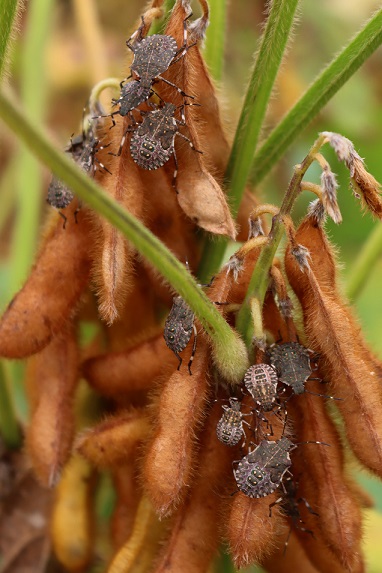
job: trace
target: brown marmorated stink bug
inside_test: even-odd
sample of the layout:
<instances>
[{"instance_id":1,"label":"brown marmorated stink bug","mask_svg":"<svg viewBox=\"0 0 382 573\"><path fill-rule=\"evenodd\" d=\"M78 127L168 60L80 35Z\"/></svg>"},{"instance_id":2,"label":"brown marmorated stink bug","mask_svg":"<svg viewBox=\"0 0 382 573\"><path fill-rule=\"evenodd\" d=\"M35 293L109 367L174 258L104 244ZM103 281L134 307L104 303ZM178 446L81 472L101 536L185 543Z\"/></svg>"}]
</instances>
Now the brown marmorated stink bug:
<instances>
[{"instance_id":1,"label":"brown marmorated stink bug","mask_svg":"<svg viewBox=\"0 0 382 573\"><path fill-rule=\"evenodd\" d=\"M87 131L83 130L82 134L70 139L70 144L65 150L80 167L84 171L91 176L93 176L98 164L100 168L110 173L106 166L96 158L97 152L108 146L99 146L99 140L95 135L92 125L90 124ZM47 201L50 205L59 210L59 214L64 220L64 229L66 225L67 218L60 210L68 206L74 198L74 194L64 182L53 176L48 189ZM76 217L80 208L79 206L74 213L75 221L78 222Z\"/></svg>"},{"instance_id":2,"label":"brown marmorated stink bug","mask_svg":"<svg viewBox=\"0 0 382 573\"><path fill-rule=\"evenodd\" d=\"M289 342L285 343L272 345L269 350L270 361L276 370L279 381L292 389L293 393L298 395L306 392L313 395L335 400L341 400L341 398L337 398L330 396L313 392L306 389L305 384L308 380L321 380L318 378L310 377L312 373L312 369L310 361L315 352L309 349L296 342Z\"/></svg>"},{"instance_id":3,"label":"brown marmorated stink bug","mask_svg":"<svg viewBox=\"0 0 382 573\"><path fill-rule=\"evenodd\" d=\"M296 342L289 342L281 344L275 344L270 347L269 353L271 365L276 369L278 378L285 385L290 386L293 390L294 394L302 394L305 390L305 384L312 372L310 361L313 352Z\"/></svg>"},{"instance_id":4,"label":"brown marmorated stink bug","mask_svg":"<svg viewBox=\"0 0 382 573\"><path fill-rule=\"evenodd\" d=\"M284 437L279 440L273 441L262 440L258 446L239 461L237 466L233 473L239 490L249 497L254 498L258 498L265 497L275 491L281 483L284 475L288 470L291 465L290 451L296 447L288 438Z\"/></svg>"},{"instance_id":5,"label":"brown marmorated stink bug","mask_svg":"<svg viewBox=\"0 0 382 573\"><path fill-rule=\"evenodd\" d=\"M173 154L175 163L175 169L173 177L173 185L176 190L176 181L178 166L174 144L176 136L180 136L187 141L192 148L197 151L190 139L179 131L179 127L185 125L185 119L183 111L185 103L181 106L182 112L182 120L177 120L174 115L176 110L176 106L170 103L165 103L162 107L146 113L142 122L134 132L131 140L130 147L131 155L136 164L140 167L147 170L154 170L164 165ZM120 150L124 143L124 138L122 138Z\"/></svg>"},{"instance_id":6,"label":"brown marmorated stink bug","mask_svg":"<svg viewBox=\"0 0 382 573\"><path fill-rule=\"evenodd\" d=\"M260 409L266 412L272 411L276 404L278 380L276 370L271 365L260 363L262 364L256 364L250 367L245 374L244 379L244 383L246 388L253 398Z\"/></svg>"},{"instance_id":7,"label":"brown marmorated stink bug","mask_svg":"<svg viewBox=\"0 0 382 573\"><path fill-rule=\"evenodd\" d=\"M192 336L192 332L194 332L194 339L192 351L188 366L189 374L192 375L191 368L192 362L196 351L197 331L194 322L195 315L182 297L178 296L173 298L173 304L164 326L164 338L167 346L172 350L179 360L178 371L182 363L182 359L178 353L185 349Z\"/></svg>"},{"instance_id":8,"label":"brown marmorated stink bug","mask_svg":"<svg viewBox=\"0 0 382 573\"><path fill-rule=\"evenodd\" d=\"M243 425L244 423L250 425L242 419L245 414L240 411L241 403L236 398L232 397L229 400L230 406L223 405L224 412L217 425L216 431L219 441L228 446L235 446L245 435Z\"/></svg>"},{"instance_id":9,"label":"brown marmorated stink bug","mask_svg":"<svg viewBox=\"0 0 382 573\"><path fill-rule=\"evenodd\" d=\"M187 45L187 21L191 14L184 21L183 45L179 50L176 41L172 36L155 34L146 38L142 36L145 25L143 17L141 26L126 42L127 47L133 52L134 58L131 67L132 76L122 81L120 85L121 89L120 98L112 100L113 106L119 105L119 109L109 115L115 126L114 115L126 116L156 93L152 88L153 84L160 80L174 87L182 96L192 98L177 86L160 75L166 71L170 65L176 62L185 55L188 49L194 45ZM126 81L132 77L131 82Z\"/></svg>"},{"instance_id":10,"label":"brown marmorated stink bug","mask_svg":"<svg viewBox=\"0 0 382 573\"><path fill-rule=\"evenodd\" d=\"M290 452L295 449L298 445L305 444L316 444L330 446L327 443L315 441L307 441L293 444L286 436L274 441L262 440L256 448L239 461L237 466L233 473L239 490L249 497L254 498L265 497L273 492L281 485L284 476L291 466Z\"/></svg>"}]
</instances>

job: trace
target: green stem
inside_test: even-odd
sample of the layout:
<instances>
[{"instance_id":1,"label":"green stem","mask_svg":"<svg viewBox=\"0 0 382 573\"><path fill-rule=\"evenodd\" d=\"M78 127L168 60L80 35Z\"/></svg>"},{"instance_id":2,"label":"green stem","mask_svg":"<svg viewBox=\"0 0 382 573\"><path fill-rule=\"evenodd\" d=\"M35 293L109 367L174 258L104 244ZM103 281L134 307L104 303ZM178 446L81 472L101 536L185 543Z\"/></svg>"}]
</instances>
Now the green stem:
<instances>
[{"instance_id":1,"label":"green stem","mask_svg":"<svg viewBox=\"0 0 382 573\"><path fill-rule=\"evenodd\" d=\"M259 183L271 169L305 127L314 119L322 108L357 70L362 64L378 47L382 42L382 9L380 9L345 48L333 60L321 73L300 99L272 132L256 153L253 159L253 166L250 177L250 182L252 186Z\"/></svg>"},{"instance_id":2,"label":"green stem","mask_svg":"<svg viewBox=\"0 0 382 573\"><path fill-rule=\"evenodd\" d=\"M224 52L226 29L227 0L209 0L210 16L210 23L206 35L206 41L203 54L210 72L215 80L219 82L222 80L224 64Z\"/></svg>"},{"instance_id":3,"label":"green stem","mask_svg":"<svg viewBox=\"0 0 382 573\"><path fill-rule=\"evenodd\" d=\"M13 26L17 15L18 0L2 0L0 7L0 21L1 25L0 36L0 79L5 71L10 42L11 44Z\"/></svg>"},{"instance_id":4,"label":"green stem","mask_svg":"<svg viewBox=\"0 0 382 573\"><path fill-rule=\"evenodd\" d=\"M351 269L351 270L347 278L347 284L346 291L347 297L353 301L358 298L367 282L368 278L374 270L377 261L381 255L382 251L382 226L379 222L368 238Z\"/></svg>"},{"instance_id":5,"label":"green stem","mask_svg":"<svg viewBox=\"0 0 382 573\"><path fill-rule=\"evenodd\" d=\"M291 31L298 3L298 0L274 0L271 4L270 11L265 29L261 39L257 57L247 91L225 175L226 185L229 190L229 202L234 217L236 217L253 162L253 158L276 76L280 66ZM207 238L198 274L203 281L218 270L224 256L227 240L221 240L217 243Z\"/></svg>"},{"instance_id":6,"label":"green stem","mask_svg":"<svg viewBox=\"0 0 382 573\"><path fill-rule=\"evenodd\" d=\"M16 417L12 401L9 380L7 379L6 370L4 367L4 362L0 360L0 431L5 443L8 448L18 448L21 444L21 432Z\"/></svg>"},{"instance_id":7,"label":"green stem","mask_svg":"<svg viewBox=\"0 0 382 573\"><path fill-rule=\"evenodd\" d=\"M307 170L314 160L317 153L326 140L325 136L320 135L301 164L295 166L293 175L279 212L273 219L271 231L270 231L267 244L263 247L251 278L245 299L237 316L236 326L246 342L247 348L251 348L254 332L254 327L251 312L251 299L256 298L261 308L264 302L265 296L269 283L269 273L277 250L284 232L284 228L283 219L285 215L289 215L296 199L301 190L301 181Z\"/></svg>"},{"instance_id":8,"label":"green stem","mask_svg":"<svg viewBox=\"0 0 382 573\"><path fill-rule=\"evenodd\" d=\"M239 378L246 369L246 359L243 355L243 348L241 342L187 270L164 244L135 218L108 195L73 162L70 158L54 149L46 137L32 121L23 114L13 100L0 93L0 116L7 125L32 149L33 153L49 167L60 180L64 181L75 194L107 219L129 239L143 256L158 270L186 301L198 317L203 327L212 339L215 349L215 354L219 365L219 356L223 357L221 362L227 362L226 356L232 356L236 362L231 369L240 372Z\"/></svg>"}]
</instances>

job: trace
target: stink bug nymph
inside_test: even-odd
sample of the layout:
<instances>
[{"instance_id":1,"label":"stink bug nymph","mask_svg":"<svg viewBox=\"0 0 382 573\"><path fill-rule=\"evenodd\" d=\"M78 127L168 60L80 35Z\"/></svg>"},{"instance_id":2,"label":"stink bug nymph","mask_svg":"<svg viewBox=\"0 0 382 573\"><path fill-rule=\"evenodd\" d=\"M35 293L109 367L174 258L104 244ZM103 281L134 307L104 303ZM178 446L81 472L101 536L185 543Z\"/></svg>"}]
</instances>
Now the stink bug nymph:
<instances>
[{"instance_id":1,"label":"stink bug nymph","mask_svg":"<svg viewBox=\"0 0 382 573\"><path fill-rule=\"evenodd\" d=\"M191 375L191 366L195 353L196 349L197 331L194 322L195 316L193 312L180 295L173 298L173 304L164 326L164 338L167 346L172 350L179 360L178 371L182 363L182 359L179 355L179 353L186 348L191 338L193 331L194 333L194 341L191 356L188 365L189 374Z\"/></svg>"},{"instance_id":2,"label":"stink bug nymph","mask_svg":"<svg viewBox=\"0 0 382 573\"><path fill-rule=\"evenodd\" d=\"M276 371L272 366L265 364L255 364L248 369L244 377L244 384L250 394L263 411L267 412L272 410L274 408L277 395L277 386L278 380Z\"/></svg>"},{"instance_id":3,"label":"stink bug nymph","mask_svg":"<svg viewBox=\"0 0 382 573\"><path fill-rule=\"evenodd\" d=\"M223 405L224 412L217 425L216 431L219 441L228 446L235 446L244 436L244 431L243 424L248 422L243 421L244 414L240 411L241 403L235 398L230 398L229 400L230 406Z\"/></svg>"},{"instance_id":4,"label":"stink bug nymph","mask_svg":"<svg viewBox=\"0 0 382 573\"><path fill-rule=\"evenodd\" d=\"M290 342L281 344L275 344L270 347L269 354L271 363L276 369L279 381L292 389L293 393L298 395L306 392L313 395L335 400L341 400L340 398L336 398L322 394L317 394L306 389L305 384L308 380L320 380L317 378L311 378L312 370L310 362L311 358L314 353L313 351L296 342Z\"/></svg>"},{"instance_id":5,"label":"stink bug nymph","mask_svg":"<svg viewBox=\"0 0 382 573\"><path fill-rule=\"evenodd\" d=\"M310 363L310 359L313 352L296 342L287 342L289 343L277 344L271 346L269 353L271 363L276 369L279 380L286 385L292 387L294 394L302 394L305 390L305 383L313 372Z\"/></svg>"},{"instance_id":6,"label":"stink bug nymph","mask_svg":"<svg viewBox=\"0 0 382 573\"><path fill-rule=\"evenodd\" d=\"M296 446L287 438L284 437L276 441L271 441L263 440L253 451L248 454L239 462L233 473L239 490L249 497L254 498L258 498L265 497L275 491L281 483L284 475L291 465L290 452Z\"/></svg>"}]
</instances>

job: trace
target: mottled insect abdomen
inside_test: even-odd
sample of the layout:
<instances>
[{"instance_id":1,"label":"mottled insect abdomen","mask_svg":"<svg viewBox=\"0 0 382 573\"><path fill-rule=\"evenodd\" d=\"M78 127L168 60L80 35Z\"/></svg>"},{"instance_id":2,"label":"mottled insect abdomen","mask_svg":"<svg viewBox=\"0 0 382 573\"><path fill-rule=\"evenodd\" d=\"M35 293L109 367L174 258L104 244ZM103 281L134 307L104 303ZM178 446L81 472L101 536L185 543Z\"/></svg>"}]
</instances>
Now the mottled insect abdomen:
<instances>
[{"instance_id":1,"label":"mottled insect abdomen","mask_svg":"<svg viewBox=\"0 0 382 573\"><path fill-rule=\"evenodd\" d=\"M263 440L257 447L240 461L233 473L239 490L249 497L254 498L258 498L265 497L275 491L281 483L283 477L285 473L291 465L289 452L294 447L292 442L286 438L281 438L280 440L274 441Z\"/></svg>"},{"instance_id":2,"label":"mottled insect abdomen","mask_svg":"<svg viewBox=\"0 0 382 573\"><path fill-rule=\"evenodd\" d=\"M290 386L295 394L302 394L305 390L305 383L313 371L310 364L311 351L295 341L282 344L276 344L270 347L269 354L271 363L276 369L280 382Z\"/></svg>"},{"instance_id":3,"label":"mottled insect abdomen","mask_svg":"<svg viewBox=\"0 0 382 573\"><path fill-rule=\"evenodd\" d=\"M172 36L156 34L143 39L133 44L127 44L134 53L134 58L131 66L131 70L140 80L143 86L151 87L153 80L168 69L178 51L176 40Z\"/></svg>"},{"instance_id":4,"label":"mottled insect abdomen","mask_svg":"<svg viewBox=\"0 0 382 573\"><path fill-rule=\"evenodd\" d=\"M224 412L217 425L216 431L219 441L228 446L233 446L237 444L244 435L243 420L243 415L240 409L241 404L234 398L230 398L230 406L223 406Z\"/></svg>"},{"instance_id":5,"label":"mottled insect abdomen","mask_svg":"<svg viewBox=\"0 0 382 573\"><path fill-rule=\"evenodd\" d=\"M174 117L176 106L167 102L164 106L148 113L131 138L130 149L133 160L143 169L154 170L164 165L169 159L174 152L174 144L175 136L179 130L177 123Z\"/></svg>"},{"instance_id":6,"label":"mottled insect abdomen","mask_svg":"<svg viewBox=\"0 0 382 573\"><path fill-rule=\"evenodd\" d=\"M248 391L260 407L265 411L271 411L274 407L277 394L277 386L278 380L276 371L272 366L265 364L257 364L250 367L247 371L244 377L244 383Z\"/></svg>"}]
</instances>

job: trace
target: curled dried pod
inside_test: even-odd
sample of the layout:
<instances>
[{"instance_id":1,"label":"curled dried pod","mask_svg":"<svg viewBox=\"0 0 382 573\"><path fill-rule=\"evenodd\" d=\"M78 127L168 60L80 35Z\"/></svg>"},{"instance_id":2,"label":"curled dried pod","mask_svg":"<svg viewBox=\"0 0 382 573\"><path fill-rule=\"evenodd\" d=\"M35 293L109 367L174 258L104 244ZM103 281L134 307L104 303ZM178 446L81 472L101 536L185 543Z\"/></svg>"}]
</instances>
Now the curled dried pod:
<instances>
[{"instance_id":1,"label":"curled dried pod","mask_svg":"<svg viewBox=\"0 0 382 573\"><path fill-rule=\"evenodd\" d=\"M379 475L382 476L382 419L381 404L382 392L380 383L379 372L375 370L375 362L372 358L348 307L344 304L339 294L336 282L335 263L333 252L321 226L313 216L306 216L296 233L296 240L310 252L309 268L302 272L290 248L286 250L285 266L289 281L301 304L303 312L305 329L310 347L321 355L322 375L332 383L335 396L342 399L336 403L344 419L347 438L355 454L364 465ZM363 422L361 431L357 431L360 418Z\"/></svg>"},{"instance_id":2,"label":"curled dried pod","mask_svg":"<svg viewBox=\"0 0 382 573\"><path fill-rule=\"evenodd\" d=\"M76 225L73 220L64 230L61 217L56 216L43 240L37 259L25 284L9 304L0 322L0 355L9 358L24 358L42 350L65 326L73 315L89 279L91 262L90 257L91 246L90 225L87 212L83 208L81 218ZM71 218L75 209L74 203L68 206L67 218Z\"/></svg>"}]
</instances>

